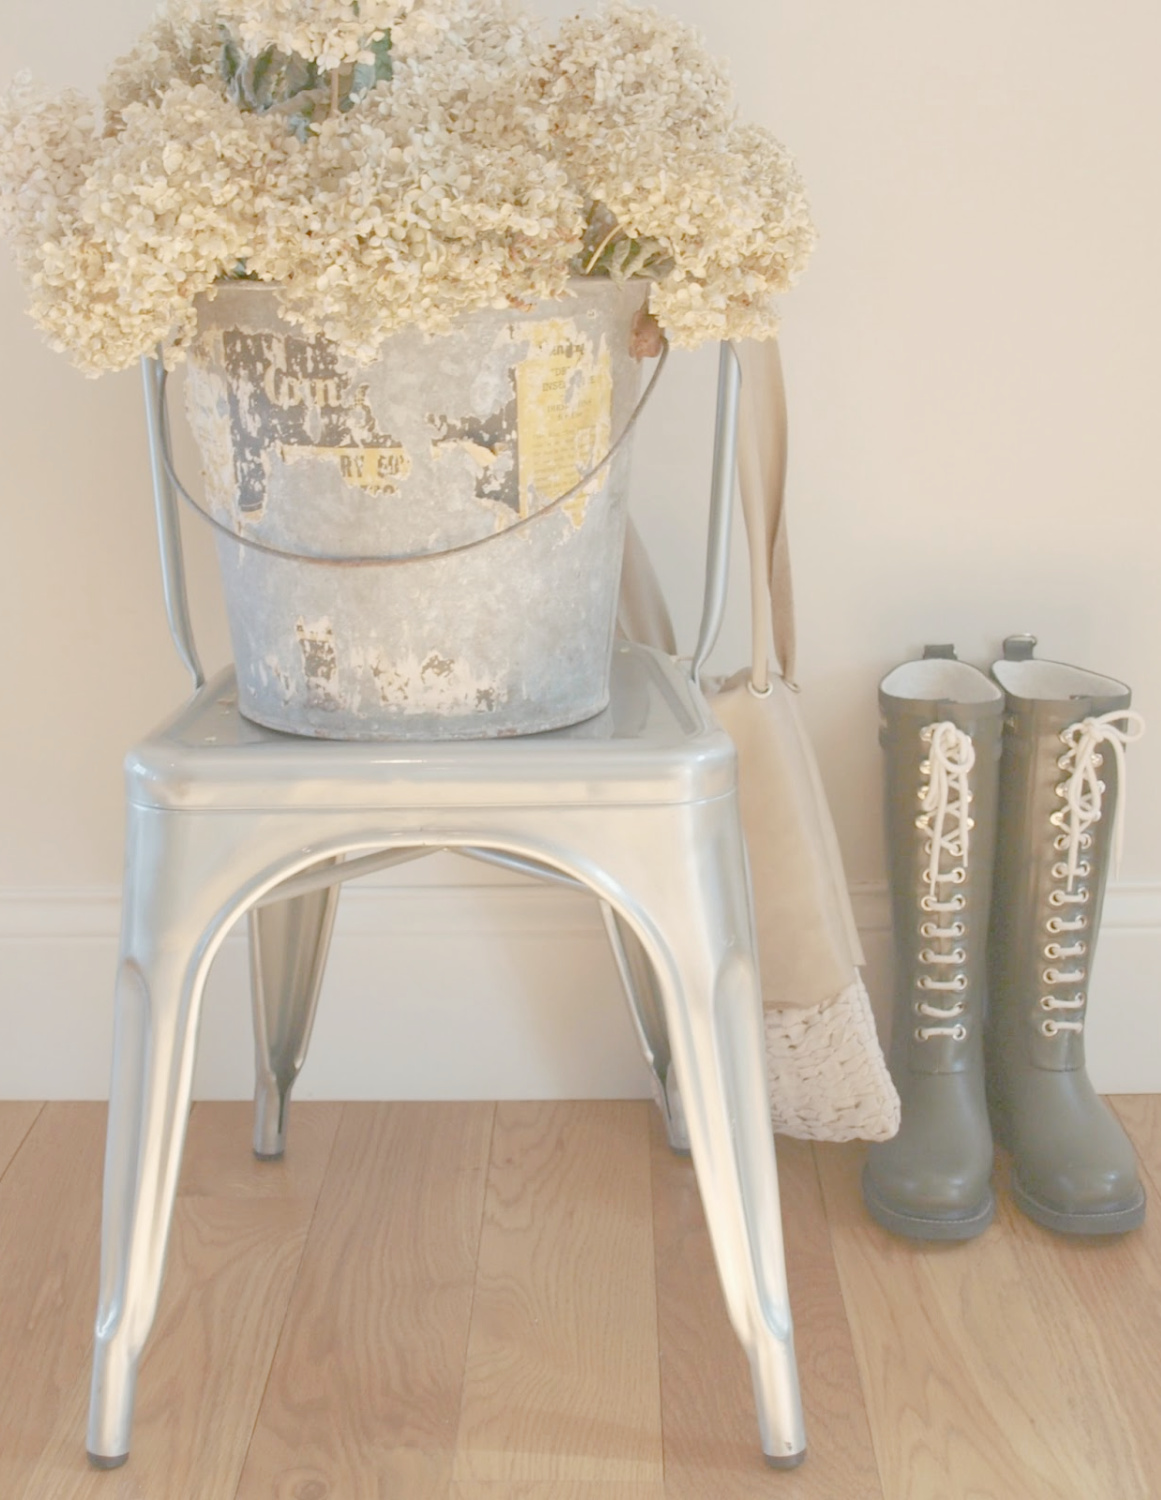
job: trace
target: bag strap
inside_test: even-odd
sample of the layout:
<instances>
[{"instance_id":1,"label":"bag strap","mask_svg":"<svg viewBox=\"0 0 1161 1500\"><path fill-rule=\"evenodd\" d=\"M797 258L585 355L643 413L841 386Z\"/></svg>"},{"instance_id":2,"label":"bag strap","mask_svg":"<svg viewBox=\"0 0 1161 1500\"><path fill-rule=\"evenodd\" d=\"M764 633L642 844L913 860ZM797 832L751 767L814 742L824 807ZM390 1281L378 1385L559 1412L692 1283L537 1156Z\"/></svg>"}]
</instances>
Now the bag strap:
<instances>
[{"instance_id":1,"label":"bag strap","mask_svg":"<svg viewBox=\"0 0 1161 1500\"><path fill-rule=\"evenodd\" d=\"M735 347L742 369L738 449L738 469L742 508L749 546L752 623L751 689L763 697L771 688L767 620L772 624L776 674L795 692L796 638L790 556L785 510L785 486L787 462L787 414L783 373L777 340L748 341Z\"/></svg>"}]
</instances>

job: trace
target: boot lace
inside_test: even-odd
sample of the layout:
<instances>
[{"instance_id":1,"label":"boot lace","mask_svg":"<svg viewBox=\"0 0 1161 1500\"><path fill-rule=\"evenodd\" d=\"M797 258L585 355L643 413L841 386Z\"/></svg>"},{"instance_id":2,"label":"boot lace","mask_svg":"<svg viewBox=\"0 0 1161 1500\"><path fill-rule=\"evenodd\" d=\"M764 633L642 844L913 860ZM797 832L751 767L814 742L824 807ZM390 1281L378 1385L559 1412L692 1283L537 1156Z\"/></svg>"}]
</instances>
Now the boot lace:
<instances>
[{"instance_id":1,"label":"boot lace","mask_svg":"<svg viewBox=\"0 0 1161 1500\"><path fill-rule=\"evenodd\" d=\"M1087 973L1088 941L1078 935L1088 930L1089 917L1082 909L1091 902L1091 888L1083 883L1092 873L1091 863L1082 857L1094 844L1092 829L1101 819L1106 785L1097 774L1104 762L1099 747L1109 745L1116 759L1120 792L1113 823L1114 868L1120 861L1126 803L1125 746L1141 738L1145 731L1142 716L1127 709L1085 719L1068 727L1058 736L1066 748L1056 763L1067 776L1054 788L1063 805L1050 815L1050 823L1059 830L1053 842L1054 851L1064 856L1053 864L1050 874L1058 884L1047 897L1053 912L1045 925L1051 939L1042 952L1048 963L1040 975L1046 991L1058 987L1073 990L1069 995L1042 993L1038 1004L1046 1014L1039 1024L1043 1035L1050 1038L1062 1032L1082 1033L1087 996L1083 987ZM1064 934L1071 935L1064 943L1057 940ZM1061 1018L1060 1013L1072 1013L1072 1019ZM1115 727L1118 720L1125 722L1125 728Z\"/></svg>"},{"instance_id":2,"label":"boot lace","mask_svg":"<svg viewBox=\"0 0 1161 1500\"><path fill-rule=\"evenodd\" d=\"M919 902L922 912L933 917L920 923L920 936L936 941L941 946L921 948L918 962L939 971L954 967L961 971L943 978L923 973L916 982L919 990L937 999L944 995L956 997L950 1005L939 1005L926 998L916 1004L918 1015L942 1024L917 1027L915 1037L922 1042L941 1035L962 1042L968 1031L960 1019L966 1010L963 996L969 982L961 967L966 963L966 950L959 942L966 934L966 924L955 915L963 912L967 902L962 892L945 890L966 882L970 831L974 824L968 813L972 796L967 779L976 759L971 737L948 721L926 726L919 734L929 753L919 767L927 781L918 794L922 810L914 822L930 836L923 846L929 862L923 878L927 889Z\"/></svg>"}]
</instances>

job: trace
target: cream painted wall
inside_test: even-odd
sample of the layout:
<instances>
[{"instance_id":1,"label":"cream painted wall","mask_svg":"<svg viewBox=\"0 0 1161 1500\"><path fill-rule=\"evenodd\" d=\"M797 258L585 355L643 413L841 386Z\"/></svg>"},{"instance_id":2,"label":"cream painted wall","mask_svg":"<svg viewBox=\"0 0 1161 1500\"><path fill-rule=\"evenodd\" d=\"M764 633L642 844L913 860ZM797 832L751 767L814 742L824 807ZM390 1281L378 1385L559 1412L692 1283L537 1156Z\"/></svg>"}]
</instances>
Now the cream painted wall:
<instances>
[{"instance_id":1,"label":"cream painted wall","mask_svg":"<svg viewBox=\"0 0 1161 1500\"><path fill-rule=\"evenodd\" d=\"M1008 631L1033 630L1045 653L1126 678L1156 731L1133 755L1123 883L1161 883L1161 450L1156 437L1161 398L1161 94L1156 87L1161 11L1151 0L980 0L968 7L945 0L812 0L772 5L750 0L668 0L670 10L710 31L715 48L730 58L744 110L771 125L801 158L823 237L812 269L785 305L784 351L792 415L792 514L804 696L854 885L883 880L874 686L884 670L929 640L956 640L965 658L986 663ZM126 746L182 696L184 679L167 645L154 550L137 376L132 373L89 383L44 348L23 315L14 272L0 264L0 611L5 641L0 783L0 892L110 889L120 876L120 759ZM694 629L700 577L714 356L676 357L640 438L635 506L688 641ZM88 88L146 20L148 0L42 6L27 0L0 0L0 79L22 67ZM189 528L195 609L206 657L223 661L227 648L207 539ZM720 656L724 665L740 662L747 632L739 589ZM553 16L574 7L543 0Z\"/></svg>"}]
</instances>

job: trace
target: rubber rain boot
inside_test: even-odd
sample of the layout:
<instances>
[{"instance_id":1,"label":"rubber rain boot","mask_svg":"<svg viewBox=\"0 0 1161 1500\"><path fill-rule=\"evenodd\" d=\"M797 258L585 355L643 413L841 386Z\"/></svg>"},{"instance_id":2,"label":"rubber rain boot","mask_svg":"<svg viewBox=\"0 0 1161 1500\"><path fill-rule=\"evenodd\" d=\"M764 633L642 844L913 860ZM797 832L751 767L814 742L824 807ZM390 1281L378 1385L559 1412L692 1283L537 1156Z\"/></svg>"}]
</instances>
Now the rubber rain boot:
<instances>
[{"instance_id":1,"label":"rubber rain boot","mask_svg":"<svg viewBox=\"0 0 1161 1500\"><path fill-rule=\"evenodd\" d=\"M871 1146L863 1176L863 1196L871 1216L887 1230L916 1239L965 1240L985 1230L995 1212L991 1183L993 1152L984 1081L983 1026L986 1001L987 933L993 862L1003 695L987 676L955 658L953 647L928 646L923 659L898 666L880 685L881 741L885 752L886 816L895 939L896 979L889 1066L901 1099L901 1128L893 1140Z\"/></svg>"},{"instance_id":2,"label":"rubber rain boot","mask_svg":"<svg viewBox=\"0 0 1161 1500\"><path fill-rule=\"evenodd\" d=\"M1084 1039L1089 981L1107 875L1117 841L1118 805L1124 806L1124 746L1144 731L1139 715L1129 712L1130 690L1120 681L1067 665L1033 658L1034 636L1009 637L991 672L1006 694L1000 798L1000 824L989 960L992 1006L986 1041L989 1106L996 1137L1013 1153L1012 1196L1025 1214L1049 1229L1074 1234L1120 1233L1142 1224L1146 1204L1131 1144L1114 1114L1095 1092L1086 1073Z\"/></svg>"}]
</instances>

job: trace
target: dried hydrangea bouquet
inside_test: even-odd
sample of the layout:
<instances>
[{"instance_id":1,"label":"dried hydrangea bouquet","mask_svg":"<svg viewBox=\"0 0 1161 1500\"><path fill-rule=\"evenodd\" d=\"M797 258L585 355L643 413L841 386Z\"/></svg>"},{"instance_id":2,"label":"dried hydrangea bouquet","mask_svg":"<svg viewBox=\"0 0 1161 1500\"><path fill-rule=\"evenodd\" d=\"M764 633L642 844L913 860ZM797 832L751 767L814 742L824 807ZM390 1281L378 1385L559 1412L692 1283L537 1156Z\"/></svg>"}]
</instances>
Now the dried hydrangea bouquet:
<instances>
[{"instance_id":1,"label":"dried hydrangea bouquet","mask_svg":"<svg viewBox=\"0 0 1161 1500\"><path fill-rule=\"evenodd\" d=\"M813 249L814 232L795 164L768 131L739 122L725 73L689 27L615 0L549 34L508 0L171 0L135 49L112 68L99 109L74 92L49 93L20 78L0 102L0 231L11 240L36 324L87 374L118 370L161 350L169 367L188 357L187 404L202 451L208 506L230 537L219 539L244 711L260 721L306 733L344 735L519 732L583 718L601 707L601 685L532 713L541 688L493 597L496 572L512 577L559 674L560 632L592 635L607 664L624 517L625 454L607 455L635 408L637 359L656 326L675 346L775 334L774 296L791 285ZM409 560L410 567L303 568L301 556ZM453 617L470 640L494 642L496 661L444 640Z\"/></svg>"}]
</instances>

